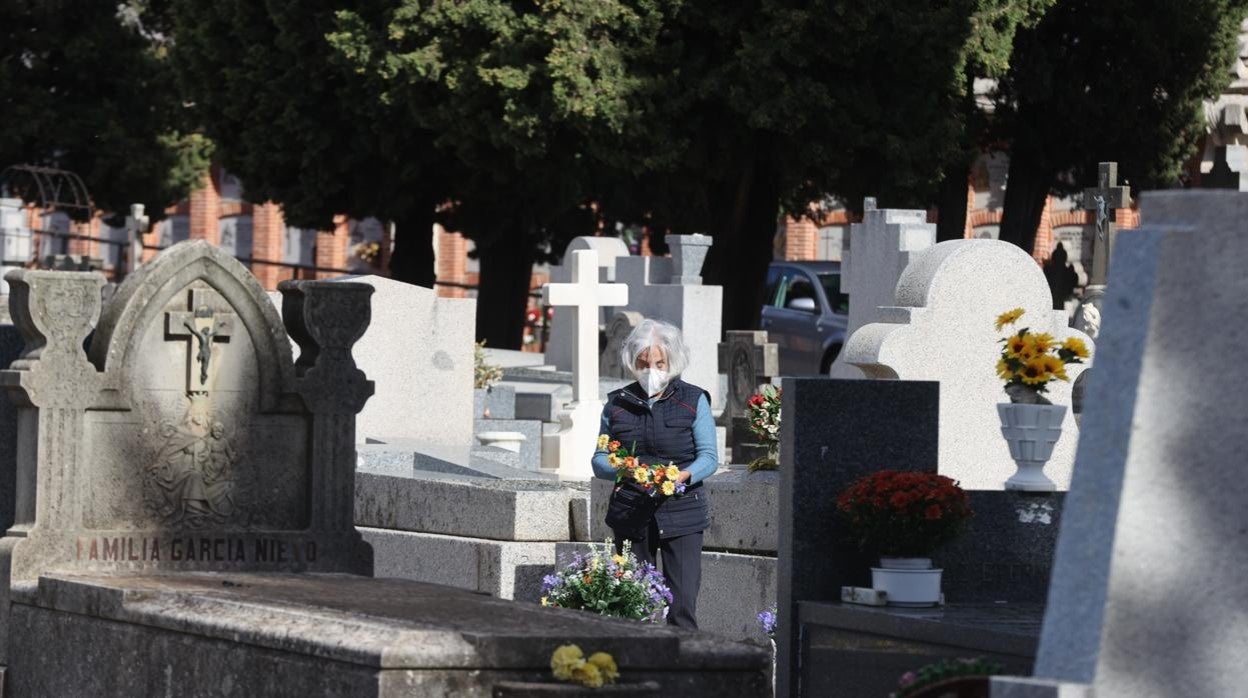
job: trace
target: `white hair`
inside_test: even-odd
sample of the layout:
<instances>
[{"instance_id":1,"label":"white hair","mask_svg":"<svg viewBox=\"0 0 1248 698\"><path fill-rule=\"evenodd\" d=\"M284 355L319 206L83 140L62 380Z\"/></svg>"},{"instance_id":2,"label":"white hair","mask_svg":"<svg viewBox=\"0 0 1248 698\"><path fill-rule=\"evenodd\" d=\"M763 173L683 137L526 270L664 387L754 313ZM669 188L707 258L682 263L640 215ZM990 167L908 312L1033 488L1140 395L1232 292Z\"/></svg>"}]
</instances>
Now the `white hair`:
<instances>
[{"instance_id":1,"label":"white hair","mask_svg":"<svg viewBox=\"0 0 1248 698\"><path fill-rule=\"evenodd\" d=\"M634 370L638 356L652 346L662 349L665 355L670 376L675 377L683 373L690 361L690 352L684 341L680 329L669 323L648 318L642 320L627 337L620 349L621 364L630 370Z\"/></svg>"}]
</instances>

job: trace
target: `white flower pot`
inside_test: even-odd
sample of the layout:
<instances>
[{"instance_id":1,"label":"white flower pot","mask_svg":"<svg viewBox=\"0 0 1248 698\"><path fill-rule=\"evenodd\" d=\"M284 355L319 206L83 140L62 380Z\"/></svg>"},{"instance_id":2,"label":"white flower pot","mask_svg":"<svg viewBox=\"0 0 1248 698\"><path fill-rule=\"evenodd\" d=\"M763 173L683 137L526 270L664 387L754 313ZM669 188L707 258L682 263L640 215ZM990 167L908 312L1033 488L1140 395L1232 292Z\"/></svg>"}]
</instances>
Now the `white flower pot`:
<instances>
[{"instance_id":1,"label":"white flower pot","mask_svg":"<svg viewBox=\"0 0 1248 698\"><path fill-rule=\"evenodd\" d=\"M1062 425L1066 409L1065 405L1024 404L1019 403L999 403L997 406L1002 425L1001 430L1009 446L1011 456L1016 463L1019 470L1005 482L1005 490L1056 491L1056 484L1043 474L1043 468L1051 456L1055 445L1062 433Z\"/></svg>"},{"instance_id":2,"label":"white flower pot","mask_svg":"<svg viewBox=\"0 0 1248 698\"><path fill-rule=\"evenodd\" d=\"M930 558L881 558L881 566L872 568L873 589L887 593L887 603L892 606L911 607L924 607L935 606L940 602L942 569L932 567Z\"/></svg>"}]
</instances>

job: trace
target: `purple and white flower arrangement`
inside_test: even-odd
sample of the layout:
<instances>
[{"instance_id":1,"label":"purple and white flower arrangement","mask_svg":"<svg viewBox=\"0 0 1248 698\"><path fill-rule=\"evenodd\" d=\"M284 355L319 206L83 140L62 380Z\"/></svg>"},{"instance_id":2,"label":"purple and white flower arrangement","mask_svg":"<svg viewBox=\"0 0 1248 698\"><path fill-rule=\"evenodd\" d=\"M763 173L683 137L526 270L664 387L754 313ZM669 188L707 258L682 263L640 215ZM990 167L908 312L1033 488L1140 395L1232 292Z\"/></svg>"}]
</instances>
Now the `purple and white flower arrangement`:
<instances>
[{"instance_id":1,"label":"purple and white flower arrangement","mask_svg":"<svg viewBox=\"0 0 1248 698\"><path fill-rule=\"evenodd\" d=\"M632 553L630 541L624 541L621 553L615 554L612 542L609 538L602 547L592 546L588 555L577 552L565 567L543 578L541 602L543 606L585 610L608 616L655 622L663 621L673 597L661 573L651 563L640 563Z\"/></svg>"}]
</instances>

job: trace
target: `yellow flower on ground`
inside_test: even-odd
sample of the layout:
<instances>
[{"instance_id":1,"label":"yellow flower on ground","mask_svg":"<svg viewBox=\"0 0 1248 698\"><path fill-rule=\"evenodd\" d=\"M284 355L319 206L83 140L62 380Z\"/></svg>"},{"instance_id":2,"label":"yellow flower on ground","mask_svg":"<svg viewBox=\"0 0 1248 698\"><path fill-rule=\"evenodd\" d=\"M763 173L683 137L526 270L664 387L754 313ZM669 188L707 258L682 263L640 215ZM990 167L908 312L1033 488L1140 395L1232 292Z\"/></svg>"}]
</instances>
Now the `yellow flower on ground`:
<instances>
[{"instance_id":1,"label":"yellow flower on ground","mask_svg":"<svg viewBox=\"0 0 1248 698\"><path fill-rule=\"evenodd\" d=\"M544 608L545 607L549 606L549 603L548 596L543 596L541 599L541 604Z\"/></svg>"},{"instance_id":2,"label":"yellow flower on ground","mask_svg":"<svg viewBox=\"0 0 1248 698\"><path fill-rule=\"evenodd\" d=\"M566 680L572 679L574 669L585 664L583 652L577 645L571 644L557 647L551 657L551 666L552 672L557 679Z\"/></svg>"},{"instance_id":3,"label":"yellow flower on ground","mask_svg":"<svg viewBox=\"0 0 1248 698\"><path fill-rule=\"evenodd\" d=\"M571 679L589 688L598 688L602 686L604 682L604 678L600 669L593 663L583 662L571 670Z\"/></svg>"},{"instance_id":4,"label":"yellow flower on ground","mask_svg":"<svg viewBox=\"0 0 1248 698\"><path fill-rule=\"evenodd\" d=\"M675 491L675 482L669 480L662 483L661 488L662 494L669 496L673 495Z\"/></svg>"},{"instance_id":5,"label":"yellow flower on ground","mask_svg":"<svg viewBox=\"0 0 1248 698\"><path fill-rule=\"evenodd\" d=\"M1036 386L1043 385L1052 379L1052 374L1047 369L1045 357L1034 357L1026 361L1019 373L1022 380L1025 384Z\"/></svg>"},{"instance_id":6,"label":"yellow flower on ground","mask_svg":"<svg viewBox=\"0 0 1248 698\"><path fill-rule=\"evenodd\" d=\"M1040 357L1043 360L1046 370L1052 374L1054 378L1068 382L1069 379L1065 371L1065 363L1057 357L1050 354L1047 354Z\"/></svg>"},{"instance_id":7,"label":"yellow flower on ground","mask_svg":"<svg viewBox=\"0 0 1248 698\"><path fill-rule=\"evenodd\" d=\"M996 330L1000 331L1007 325L1013 324L1016 321L1026 312L1021 308L1015 308L998 316L995 325Z\"/></svg>"},{"instance_id":8,"label":"yellow flower on ground","mask_svg":"<svg viewBox=\"0 0 1248 698\"><path fill-rule=\"evenodd\" d=\"M597 450L605 450L610 440L610 436L606 434L602 434L598 437L597 446Z\"/></svg>"},{"instance_id":9,"label":"yellow flower on ground","mask_svg":"<svg viewBox=\"0 0 1248 698\"><path fill-rule=\"evenodd\" d=\"M645 466L638 466L633 469L634 479L639 483L645 483L649 481L648 470Z\"/></svg>"},{"instance_id":10,"label":"yellow flower on ground","mask_svg":"<svg viewBox=\"0 0 1248 698\"><path fill-rule=\"evenodd\" d=\"M679 477L680 473L679 468L674 465L670 465L666 467L666 477L670 480L675 480Z\"/></svg>"},{"instance_id":11,"label":"yellow flower on ground","mask_svg":"<svg viewBox=\"0 0 1248 698\"><path fill-rule=\"evenodd\" d=\"M1082 359L1087 358L1089 354L1086 344L1080 339L1076 337L1069 337L1063 343L1061 349L1071 353L1076 357Z\"/></svg>"},{"instance_id":12,"label":"yellow flower on ground","mask_svg":"<svg viewBox=\"0 0 1248 698\"><path fill-rule=\"evenodd\" d=\"M589 656L587 661L598 668L607 682L614 682L619 676L618 668L613 658L609 653L603 652L597 652Z\"/></svg>"}]
</instances>

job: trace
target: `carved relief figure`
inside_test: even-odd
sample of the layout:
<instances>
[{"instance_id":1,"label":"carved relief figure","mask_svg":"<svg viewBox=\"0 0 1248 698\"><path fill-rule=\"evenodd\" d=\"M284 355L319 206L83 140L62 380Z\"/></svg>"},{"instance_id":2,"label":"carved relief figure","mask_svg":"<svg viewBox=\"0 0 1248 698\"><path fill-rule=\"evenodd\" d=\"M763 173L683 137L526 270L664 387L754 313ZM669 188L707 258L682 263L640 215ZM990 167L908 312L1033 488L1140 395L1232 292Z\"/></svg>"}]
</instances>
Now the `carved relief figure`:
<instances>
[{"instance_id":1,"label":"carved relief figure","mask_svg":"<svg viewBox=\"0 0 1248 698\"><path fill-rule=\"evenodd\" d=\"M233 464L237 462L237 455L222 422L209 420L207 415L192 408L180 426L169 421L161 422L159 430L163 443L145 473L145 497L149 510L166 524L180 527L195 528L234 521L240 513L234 494Z\"/></svg>"}]
</instances>

